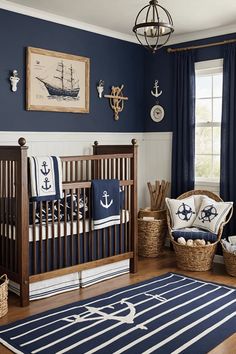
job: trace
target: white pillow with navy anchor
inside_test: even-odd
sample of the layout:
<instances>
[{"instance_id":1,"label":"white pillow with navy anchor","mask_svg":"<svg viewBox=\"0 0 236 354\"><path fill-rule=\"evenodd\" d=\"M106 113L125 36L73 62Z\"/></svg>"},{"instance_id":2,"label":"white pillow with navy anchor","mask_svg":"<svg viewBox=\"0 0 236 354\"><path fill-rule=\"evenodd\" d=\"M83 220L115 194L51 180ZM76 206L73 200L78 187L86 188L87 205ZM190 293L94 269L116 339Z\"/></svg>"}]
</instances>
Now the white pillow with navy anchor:
<instances>
[{"instance_id":1,"label":"white pillow with navy anchor","mask_svg":"<svg viewBox=\"0 0 236 354\"><path fill-rule=\"evenodd\" d=\"M187 198L178 200L179 199L174 199L166 198L166 204L168 208L170 214L171 220L172 229L179 229L187 227L191 227L196 217L196 211L194 197L192 196Z\"/></svg>"},{"instance_id":2,"label":"white pillow with navy anchor","mask_svg":"<svg viewBox=\"0 0 236 354\"><path fill-rule=\"evenodd\" d=\"M228 213L231 209L233 205L233 202L217 202L213 200L206 197L204 197L201 204L200 209L196 218L193 224L193 226L206 230L207 230L216 234L218 233L221 223L224 222Z\"/></svg>"}]
</instances>

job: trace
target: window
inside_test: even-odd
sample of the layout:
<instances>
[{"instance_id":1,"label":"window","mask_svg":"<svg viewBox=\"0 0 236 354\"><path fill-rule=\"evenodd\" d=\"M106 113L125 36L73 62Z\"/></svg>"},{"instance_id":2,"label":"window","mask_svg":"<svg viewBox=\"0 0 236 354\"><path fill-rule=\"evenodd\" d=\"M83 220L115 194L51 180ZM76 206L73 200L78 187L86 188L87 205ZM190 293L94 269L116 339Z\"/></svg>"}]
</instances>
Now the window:
<instances>
[{"instance_id":1,"label":"window","mask_svg":"<svg viewBox=\"0 0 236 354\"><path fill-rule=\"evenodd\" d=\"M212 60L195 63L196 85L196 109L195 152L195 181L201 184L204 182L214 182L219 184L220 176L220 153L221 131L222 96L223 70L223 60Z\"/></svg>"}]
</instances>

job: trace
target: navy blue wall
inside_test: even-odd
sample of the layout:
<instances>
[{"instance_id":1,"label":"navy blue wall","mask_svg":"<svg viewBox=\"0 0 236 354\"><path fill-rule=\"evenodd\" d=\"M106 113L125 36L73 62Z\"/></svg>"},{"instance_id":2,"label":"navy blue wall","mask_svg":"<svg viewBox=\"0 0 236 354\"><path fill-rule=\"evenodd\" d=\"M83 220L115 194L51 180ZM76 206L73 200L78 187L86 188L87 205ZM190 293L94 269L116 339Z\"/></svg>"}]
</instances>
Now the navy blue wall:
<instances>
[{"instance_id":1,"label":"navy blue wall","mask_svg":"<svg viewBox=\"0 0 236 354\"><path fill-rule=\"evenodd\" d=\"M0 115L0 130L4 131L82 131L127 132L159 131L163 132L172 131L172 123L175 116L173 110L173 54L168 54L166 49L162 49L154 55L136 44L45 21L3 10L0 10L0 46L1 50L0 65L0 90L1 94ZM38 112L25 110L25 62L26 50L28 46L36 47L89 57L90 61L90 114L56 112ZM105 93L110 93L111 86L125 85L124 94L130 98L125 104L124 110L120 115L119 121L115 121L107 99L98 99L96 85L101 78L105 81ZM158 100L165 110L165 116L162 122L158 123L153 122L150 117L150 109L157 102L150 92L156 79L159 80L160 89L164 92ZM196 61L215 59L222 57L223 45L195 50ZM230 35L215 37L180 44L172 47L182 47L219 41L235 37L235 33ZM9 77L13 69L17 69L20 77L19 89L16 93L12 93L10 88Z\"/></svg>"},{"instance_id":2,"label":"navy blue wall","mask_svg":"<svg viewBox=\"0 0 236 354\"><path fill-rule=\"evenodd\" d=\"M167 53L166 49L162 49L154 55L146 53L146 60L148 64L146 67L145 98L146 105L145 110L145 131L158 131L163 132L172 131L172 123L175 118L175 115L173 111L173 91L174 61L173 63L174 53ZM159 80L160 89L164 92L159 98L159 103L165 108L165 117L161 122L157 123L153 122L150 117L150 109L156 102L155 98L151 95L150 91L156 78ZM195 54L196 62L200 61L217 59L222 58L223 46L215 46L211 47L194 50ZM182 47L186 47L194 45L198 45L211 43L225 40L235 38L236 34L234 33L228 35L208 38L179 44L180 45L170 46L173 48Z\"/></svg>"},{"instance_id":3,"label":"navy blue wall","mask_svg":"<svg viewBox=\"0 0 236 354\"><path fill-rule=\"evenodd\" d=\"M140 132L144 131L144 92L145 50L138 45L124 41L61 25L2 10L0 10L0 46L1 50L0 61L0 126L0 130L4 131L75 131ZM76 55L90 57L90 114L25 111L25 53L28 46L63 52ZM108 99L98 99L96 85L101 78L105 81L105 93L110 93L111 85L118 86L124 83L124 94L130 98L125 104L124 110L120 115L119 121L114 121L113 112L110 107ZM12 93L10 89L9 74L13 69L17 69L21 79L16 93Z\"/></svg>"}]
</instances>

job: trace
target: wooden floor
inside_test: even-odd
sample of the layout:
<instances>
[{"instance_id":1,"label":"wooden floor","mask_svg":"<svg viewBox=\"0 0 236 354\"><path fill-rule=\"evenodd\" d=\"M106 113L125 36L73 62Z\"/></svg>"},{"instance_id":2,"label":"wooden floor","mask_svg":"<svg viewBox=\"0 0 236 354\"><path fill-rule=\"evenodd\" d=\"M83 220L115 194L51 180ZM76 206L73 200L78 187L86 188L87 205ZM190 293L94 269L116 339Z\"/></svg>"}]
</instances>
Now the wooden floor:
<instances>
[{"instance_id":1,"label":"wooden floor","mask_svg":"<svg viewBox=\"0 0 236 354\"><path fill-rule=\"evenodd\" d=\"M165 273L171 271L195 277L203 280L216 282L225 284L227 285L236 286L236 278L227 275L224 269L224 266L220 264L214 264L213 269L207 272L187 272L179 270L176 266L175 259L173 251L165 250L164 254L160 257L152 259L150 258L143 258L139 260L139 266L138 273L134 274L128 274L109 280L97 284L84 289L76 290L46 299L31 302L30 306L25 308L20 308L18 297L12 294L9 295L9 310L7 315L0 320L1 325L9 323L47 310L80 300L95 296L118 288L136 283ZM235 334L222 343L209 353L213 354L236 354L236 327L235 329ZM0 345L0 354L8 354L12 352Z\"/></svg>"}]
</instances>

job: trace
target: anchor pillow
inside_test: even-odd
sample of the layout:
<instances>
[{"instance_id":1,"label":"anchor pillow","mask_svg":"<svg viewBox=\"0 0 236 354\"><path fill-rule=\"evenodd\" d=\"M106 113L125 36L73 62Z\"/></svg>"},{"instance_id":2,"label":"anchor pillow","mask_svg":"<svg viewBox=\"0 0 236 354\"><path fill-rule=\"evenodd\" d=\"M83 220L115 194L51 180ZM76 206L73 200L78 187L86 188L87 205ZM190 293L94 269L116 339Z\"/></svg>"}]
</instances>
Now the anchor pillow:
<instances>
[{"instance_id":1,"label":"anchor pillow","mask_svg":"<svg viewBox=\"0 0 236 354\"><path fill-rule=\"evenodd\" d=\"M199 211L195 220L193 224L193 226L206 230L216 234L218 233L220 226L225 220L227 215L233 206L233 202L217 202L212 199L205 197L203 197L201 205Z\"/></svg>"},{"instance_id":2,"label":"anchor pillow","mask_svg":"<svg viewBox=\"0 0 236 354\"><path fill-rule=\"evenodd\" d=\"M187 227L191 227L196 216L196 212L195 201L193 196L187 198L179 200L178 199L174 199L166 198L166 204L168 208L171 219L172 230L173 229L181 229Z\"/></svg>"}]
</instances>

